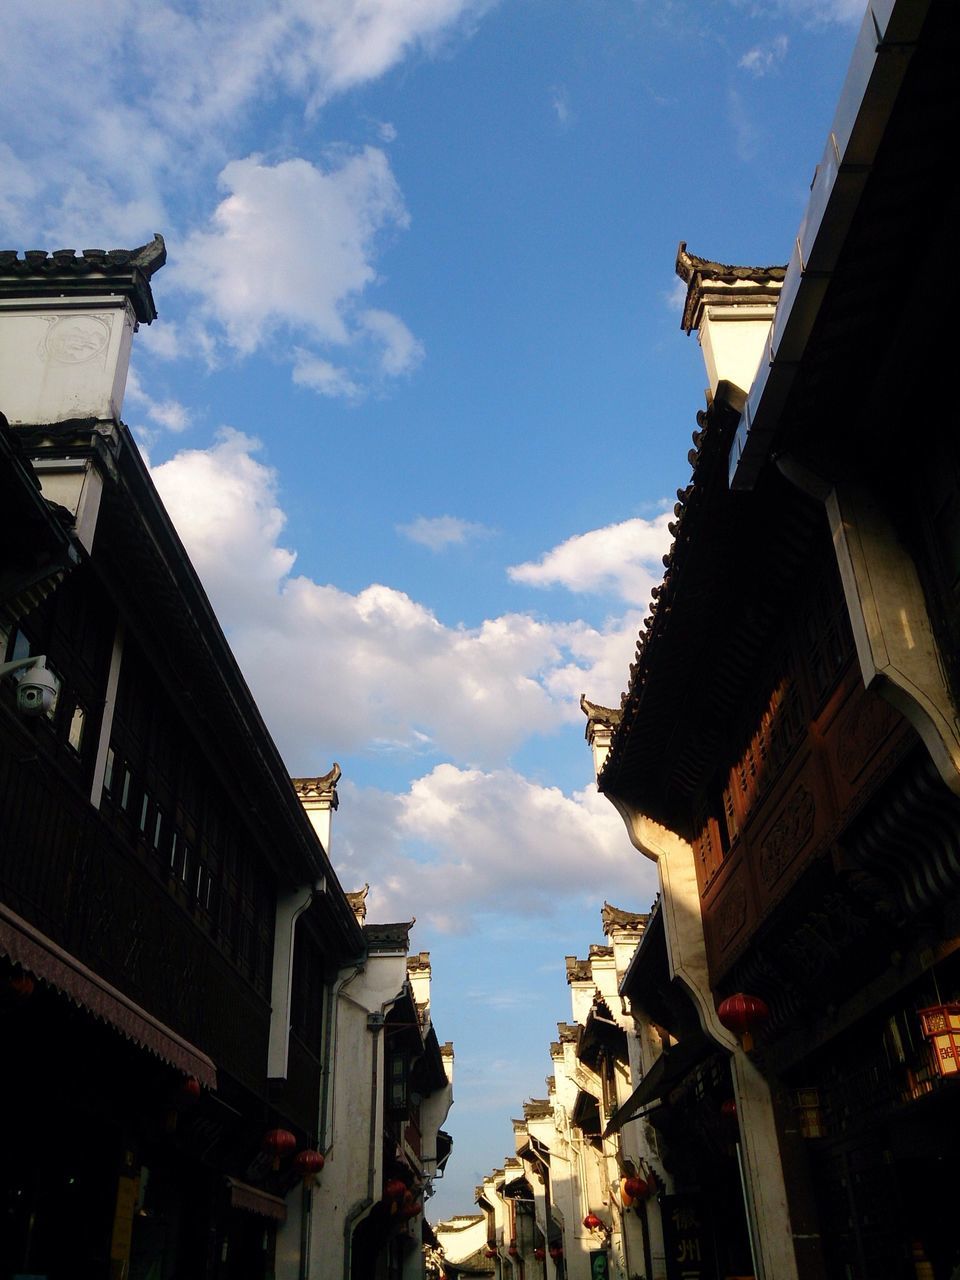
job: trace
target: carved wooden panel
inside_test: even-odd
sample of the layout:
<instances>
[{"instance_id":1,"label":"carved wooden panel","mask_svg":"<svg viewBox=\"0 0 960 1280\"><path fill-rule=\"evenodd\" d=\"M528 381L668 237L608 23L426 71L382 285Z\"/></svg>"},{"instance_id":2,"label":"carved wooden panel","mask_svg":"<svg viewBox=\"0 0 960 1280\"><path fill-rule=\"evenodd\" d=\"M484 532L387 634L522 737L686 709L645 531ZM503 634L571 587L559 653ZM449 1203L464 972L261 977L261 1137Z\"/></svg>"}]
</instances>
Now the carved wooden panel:
<instances>
[{"instance_id":1,"label":"carved wooden panel","mask_svg":"<svg viewBox=\"0 0 960 1280\"><path fill-rule=\"evenodd\" d=\"M708 962L712 974L729 966L733 956L739 953L748 940L756 923L756 906L749 873L743 853L734 856L717 877L703 903L704 930Z\"/></svg>"},{"instance_id":2,"label":"carved wooden panel","mask_svg":"<svg viewBox=\"0 0 960 1280\"><path fill-rule=\"evenodd\" d=\"M803 754L790 774L781 780L757 815L749 830L747 855L761 913L777 901L814 856L823 849L836 817L836 808L831 789L817 753L810 751Z\"/></svg>"},{"instance_id":3,"label":"carved wooden panel","mask_svg":"<svg viewBox=\"0 0 960 1280\"><path fill-rule=\"evenodd\" d=\"M774 885L799 852L808 844L814 833L816 825L817 803L814 794L802 780L792 792L772 824L763 835L757 847L757 875L764 888L769 889Z\"/></svg>"},{"instance_id":4,"label":"carved wooden panel","mask_svg":"<svg viewBox=\"0 0 960 1280\"><path fill-rule=\"evenodd\" d=\"M900 714L879 693L864 689L858 676L834 714L823 718L824 747L840 812L844 814L860 808L879 780L899 758L904 748L913 737L913 731Z\"/></svg>"}]
</instances>

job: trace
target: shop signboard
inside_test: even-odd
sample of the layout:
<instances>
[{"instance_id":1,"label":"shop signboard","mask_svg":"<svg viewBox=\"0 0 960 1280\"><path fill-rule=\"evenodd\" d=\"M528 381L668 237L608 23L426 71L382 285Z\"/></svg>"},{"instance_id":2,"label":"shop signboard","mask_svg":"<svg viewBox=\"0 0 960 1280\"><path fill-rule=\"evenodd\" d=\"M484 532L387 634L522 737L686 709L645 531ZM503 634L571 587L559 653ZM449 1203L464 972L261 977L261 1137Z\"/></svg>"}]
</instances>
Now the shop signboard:
<instances>
[{"instance_id":1,"label":"shop signboard","mask_svg":"<svg viewBox=\"0 0 960 1280\"><path fill-rule=\"evenodd\" d=\"M695 1194L664 1195L661 1200L661 1213L663 1226L668 1280L715 1280L716 1272L714 1253L708 1218L702 1196Z\"/></svg>"}]
</instances>

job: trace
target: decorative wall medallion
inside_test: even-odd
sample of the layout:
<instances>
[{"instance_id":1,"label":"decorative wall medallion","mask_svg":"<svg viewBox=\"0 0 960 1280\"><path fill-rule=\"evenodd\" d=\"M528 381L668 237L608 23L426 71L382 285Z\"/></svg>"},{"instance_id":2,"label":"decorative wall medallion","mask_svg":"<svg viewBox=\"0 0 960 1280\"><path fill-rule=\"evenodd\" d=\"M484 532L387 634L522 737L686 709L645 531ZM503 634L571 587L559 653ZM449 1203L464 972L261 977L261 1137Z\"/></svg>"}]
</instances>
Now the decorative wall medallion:
<instances>
[{"instance_id":1,"label":"decorative wall medallion","mask_svg":"<svg viewBox=\"0 0 960 1280\"><path fill-rule=\"evenodd\" d=\"M811 837L814 830L816 811L814 795L801 783L788 801L761 844L760 875L765 887L772 886L786 867Z\"/></svg>"},{"instance_id":2,"label":"decorative wall medallion","mask_svg":"<svg viewBox=\"0 0 960 1280\"><path fill-rule=\"evenodd\" d=\"M83 315L59 316L51 322L41 345L41 355L54 363L70 365L84 364L103 356L108 346L110 335L110 324L106 317Z\"/></svg>"},{"instance_id":3,"label":"decorative wall medallion","mask_svg":"<svg viewBox=\"0 0 960 1280\"><path fill-rule=\"evenodd\" d=\"M836 757L840 773L847 782L851 782L860 771L880 742L894 727L895 715L889 704L879 695L867 693L858 697L853 708L843 719L837 732L838 742Z\"/></svg>"},{"instance_id":4,"label":"decorative wall medallion","mask_svg":"<svg viewBox=\"0 0 960 1280\"><path fill-rule=\"evenodd\" d=\"M746 917L746 892L742 885L734 884L720 902L716 912L717 937L721 948L725 948L743 925Z\"/></svg>"}]
</instances>

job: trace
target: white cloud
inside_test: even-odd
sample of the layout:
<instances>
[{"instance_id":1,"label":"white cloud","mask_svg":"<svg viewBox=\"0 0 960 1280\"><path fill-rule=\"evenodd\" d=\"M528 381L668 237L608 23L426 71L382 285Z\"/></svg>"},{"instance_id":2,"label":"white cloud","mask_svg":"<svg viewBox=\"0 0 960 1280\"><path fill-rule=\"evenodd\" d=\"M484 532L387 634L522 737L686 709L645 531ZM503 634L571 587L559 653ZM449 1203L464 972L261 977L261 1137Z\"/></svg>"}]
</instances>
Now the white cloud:
<instances>
[{"instance_id":1,"label":"white cloud","mask_svg":"<svg viewBox=\"0 0 960 1280\"><path fill-rule=\"evenodd\" d=\"M337 751L380 750L417 756L427 752L486 767L501 765L522 741L581 720L577 700L583 690L599 701L615 702L624 683L640 619L637 613L599 629L582 622L554 623L519 612L492 618L475 627L444 625L429 608L394 588L375 583L355 594L291 573L295 553L279 544L286 519L278 503L276 475L256 457L257 442L226 428L210 450L185 450L153 470L155 481L230 638L234 651L293 771L308 772Z\"/></svg>"},{"instance_id":2,"label":"white cloud","mask_svg":"<svg viewBox=\"0 0 960 1280\"><path fill-rule=\"evenodd\" d=\"M634 604L646 603L651 589L662 578L661 558L669 547L668 512L649 519L638 517L572 537L545 553L539 560L510 567L507 574L513 581L537 587L562 586L574 592L617 593L624 601Z\"/></svg>"},{"instance_id":3,"label":"white cloud","mask_svg":"<svg viewBox=\"0 0 960 1280\"><path fill-rule=\"evenodd\" d=\"M276 478L274 472L254 457L258 442L231 428L222 428L215 447L180 451L169 461L155 468L152 474L166 506L206 586L214 586L218 597L230 603L229 614L221 614L221 621L229 625L231 620L274 607L280 581L291 572L296 554L276 545L286 520L276 501Z\"/></svg>"},{"instance_id":4,"label":"white cloud","mask_svg":"<svg viewBox=\"0 0 960 1280\"><path fill-rule=\"evenodd\" d=\"M190 417L189 412L184 405L177 401L169 399L153 403L149 411L150 418L160 426L172 432L183 432L190 424Z\"/></svg>"},{"instance_id":5,"label":"white cloud","mask_svg":"<svg viewBox=\"0 0 960 1280\"><path fill-rule=\"evenodd\" d=\"M739 59L738 66L759 78L771 74L784 59L788 49L788 36L781 34L764 44L755 46L749 50Z\"/></svg>"},{"instance_id":6,"label":"white cloud","mask_svg":"<svg viewBox=\"0 0 960 1280\"><path fill-rule=\"evenodd\" d=\"M749 163L756 158L763 136L762 128L757 119L750 114L742 96L736 88L730 85L727 96L728 119L733 131L736 154L742 163Z\"/></svg>"},{"instance_id":7,"label":"white cloud","mask_svg":"<svg viewBox=\"0 0 960 1280\"><path fill-rule=\"evenodd\" d=\"M159 319L140 328L136 348L157 359L164 360L172 360L183 354L185 344L181 335L180 327L172 321Z\"/></svg>"},{"instance_id":8,"label":"white cloud","mask_svg":"<svg viewBox=\"0 0 960 1280\"><path fill-rule=\"evenodd\" d=\"M189 411L183 404L174 399L156 400L146 392L135 369L129 368L125 392L125 404L135 406L156 426L175 433L179 433L187 429L191 423Z\"/></svg>"},{"instance_id":9,"label":"white cloud","mask_svg":"<svg viewBox=\"0 0 960 1280\"><path fill-rule=\"evenodd\" d=\"M551 106L561 126L567 126L572 122L573 118L568 91L563 87L553 87L551 91Z\"/></svg>"},{"instance_id":10,"label":"white cloud","mask_svg":"<svg viewBox=\"0 0 960 1280\"><path fill-rule=\"evenodd\" d=\"M423 344L415 338L403 321L390 312L369 308L358 317L361 327L382 344L380 363L384 373L391 376L397 376L411 371L421 363L424 355Z\"/></svg>"},{"instance_id":11,"label":"white cloud","mask_svg":"<svg viewBox=\"0 0 960 1280\"><path fill-rule=\"evenodd\" d=\"M322 342L346 344L351 336L349 307L377 275L372 261L377 236L387 228L406 226L408 214L384 152L368 146L360 153L331 156L324 168L296 158L271 166L253 156L227 164L219 178L227 195L214 212L207 230L193 232L177 254L172 271L174 282L201 296L203 312L221 326L230 344L241 353L250 353L278 328L288 328Z\"/></svg>"},{"instance_id":12,"label":"white cloud","mask_svg":"<svg viewBox=\"0 0 960 1280\"><path fill-rule=\"evenodd\" d=\"M661 296L669 310L682 313L685 305L687 294L687 285L678 277L673 282L669 290L662 290Z\"/></svg>"},{"instance_id":13,"label":"white cloud","mask_svg":"<svg viewBox=\"0 0 960 1280\"><path fill-rule=\"evenodd\" d=\"M134 243L170 223L161 193L175 183L182 188L195 186L197 175L221 168L241 130L264 115L271 98L288 93L311 111L332 95L379 76L418 48L428 51L487 7L491 0L236 0L229 5L203 5L188 13L182 5L160 0L91 0L86 4L64 4L62 0L6 0L0 62L9 139L0 216L17 239L21 228L58 240L66 233L87 243Z\"/></svg>"},{"instance_id":14,"label":"white cloud","mask_svg":"<svg viewBox=\"0 0 960 1280\"><path fill-rule=\"evenodd\" d=\"M321 394L336 398L353 400L362 396L362 389L351 377L344 368L336 366L329 361L301 348L296 348L294 352L295 360L292 376L294 383L311 388Z\"/></svg>"},{"instance_id":15,"label":"white cloud","mask_svg":"<svg viewBox=\"0 0 960 1280\"><path fill-rule=\"evenodd\" d=\"M436 517L418 517L409 524L397 526L397 531L410 540L426 547L433 551L440 551L452 545L461 545L471 539L487 535L490 531L482 524L468 521L448 515Z\"/></svg>"},{"instance_id":16,"label":"white cloud","mask_svg":"<svg viewBox=\"0 0 960 1280\"><path fill-rule=\"evenodd\" d=\"M785 14L811 25L822 25L832 23L846 24L860 21L864 16L867 0L766 0L755 7L759 12Z\"/></svg>"},{"instance_id":17,"label":"white cloud","mask_svg":"<svg viewBox=\"0 0 960 1280\"><path fill-rule=\"evenodd\" d=\"M344 886L371 884L368 906L371 918L402 919L412 916L447 930L468 928L474 915L487 912L513 916L549 915L570 903L599 906L604 898L646 906L656 891L656 869L632 848L618 814L592 785L569 796L556 787L543 787L513 770L462 769L446 762L413 782L407 792L397 795L356 787L346 778L341 785L341 806L334 831L333 856Z\"/></svg>"},{"instance_id":18,"label":"white cloud","mask_svg":"<svg viewBox=\"0 0 960 1280\"><path fill-rule=\"evenodd\" d=\"M194 348L201 349L200 335L206 332L208 361L216 358L219 341L243 356L272 341L298 339L283 355L291 361L293 382L324 395L356 401L372 385L413 371L424 357L424 347L400 318L387 310L359 306L367 290L377 282L376 258L384 236L409 224L404 203L384 152L369 146L359 152L331 151L320 165L296 158L271 166L255 156L229 163L219 177L225 195L204 229L191 233L174 257L168 281L200 299L190 323L198 332Z\"/></svg>"}]
</instances>

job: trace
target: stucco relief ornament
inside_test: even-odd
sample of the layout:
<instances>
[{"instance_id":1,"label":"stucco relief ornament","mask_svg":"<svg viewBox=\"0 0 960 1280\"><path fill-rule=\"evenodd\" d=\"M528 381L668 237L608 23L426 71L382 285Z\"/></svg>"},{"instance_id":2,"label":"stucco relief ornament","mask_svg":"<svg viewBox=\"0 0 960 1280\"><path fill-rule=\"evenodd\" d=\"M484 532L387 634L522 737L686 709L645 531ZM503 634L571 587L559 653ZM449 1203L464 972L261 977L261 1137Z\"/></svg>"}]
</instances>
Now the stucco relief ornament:
<instances>
[{"instance_id":1,"label":"stucco relief ornament","mask_svg":"<svg viewBox=\"0 0 960 1280\"><path fill-rule=\"evenodd\" d=\"M104 356L110 339L110 325L107 317L80 315L58 317L52 320L40 345L40 355L55 363L69 365L85 364Z\"/></svg>"}]
</instances>

